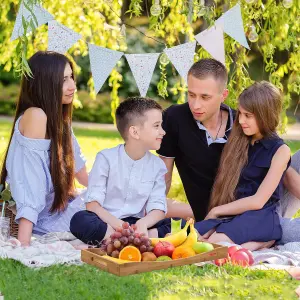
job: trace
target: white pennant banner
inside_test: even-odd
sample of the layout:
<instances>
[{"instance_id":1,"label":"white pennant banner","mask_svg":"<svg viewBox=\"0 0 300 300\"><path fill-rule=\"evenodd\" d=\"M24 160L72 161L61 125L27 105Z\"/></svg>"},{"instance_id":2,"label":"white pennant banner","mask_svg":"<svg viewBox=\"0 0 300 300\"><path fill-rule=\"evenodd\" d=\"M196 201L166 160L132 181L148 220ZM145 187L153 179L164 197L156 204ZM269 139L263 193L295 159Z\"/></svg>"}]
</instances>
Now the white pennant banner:
<instances>
[{"instance_id":1,"label":"white pennant banner","mask_svg":"<svg viewBox=\"0 0 300 300\"><path fill-rule=\"evenodd\" d=\"M76 32L61 24L54 20L48 23L48 51L54 51L63 54L68 51L68 49L72 47L82 36Z\"/></svg>"},{"instance_id":2,"label":"white pennant banner","mask_svg":"<svg viewBox=\"0 0 300 300\"><path fill-rule=\"evenodd\" d=\"M221 26L217 25L215 25L201 32L195 36L195 38L200 45L215 59L219 61L223 64L225 65L225 56L224 41L223 30Z\"/></svg>"},{"instance_id":3,"label":"white pennant banner","mask_svg":"<svg viewBox=\"0 0 300 300\"><path fill-rule=\"evenodd\" d=\"M250 50L250 48L247 41L245 36L242 17L240 4L238 4L226 12L217 20L216 19L216 24L222 26L224 32L230 36L246 48Z\"/></svg>"},{"instance_id":4,"label":"white pennant banner","mask_svg":"<svg viewBox=\"0 0 300 300\"><path fill-rule=\"evenodd\" d=\"M150 53L146 54L125 54L125 55L136 82L141 96L144 97L146 96L151 80L157 61L158 57L159 57L160 53Z\"/></svg>"},{"instance_id":5,"label":"white pennant banner","mask_svg":"<svg viewBox=\"0 0 300 300\"><path fill-rule=\"evenodd\" d=\"M98 93L106 80L117 63L124 53L118 51L112 50L94 45L89 43L89 52L91 69L94 82L95 92Z\"/></svg>"},{"instance_id":6,"label":"white pennant banner","mask_svg":"<svg viewBox=\"0 0 300 300\"><path fill-rule=\"evenodd\" d=\"M24 17L26 21L30 21L32 19L33 23L36 25L34 21L31 13L25 6L23 1L22 0L16 19L11 37L11 41L12 41L23 35L24 31L23 25L22 22L22 16ZM38 27L52 20L54 20L54 17L46 10L41 6L39 5L33 5L32 10L36 18L38 23ZM26 4L27 6L27 2L25 2Z\"/></svg>"},{"instance_id":7,"label":"white pennant banner","mask_svg":"<svg viewBox=\"0 0 300 300\"><path fill-rule=\"evenodd\" d=\"M190 68L193 65L194 61L194 56L195 52L196 42L189 42L191 43L187 43L170 48L164 50L164 51L176 69L180 75L186 82L187 84L187 75Z\"/></svg>"}]
</instances>

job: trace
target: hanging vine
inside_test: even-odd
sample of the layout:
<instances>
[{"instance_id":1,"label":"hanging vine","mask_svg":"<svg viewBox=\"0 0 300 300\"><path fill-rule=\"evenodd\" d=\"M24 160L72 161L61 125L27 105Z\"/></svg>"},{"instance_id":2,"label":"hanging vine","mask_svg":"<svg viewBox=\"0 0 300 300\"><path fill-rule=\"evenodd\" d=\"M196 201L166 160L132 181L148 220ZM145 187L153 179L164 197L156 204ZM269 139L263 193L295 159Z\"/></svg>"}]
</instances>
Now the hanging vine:
<instances>
[{"instance_id":1,"label":"hanging vine","mask_svg":"<svg viewBox=\"0 0 300 300\"><path fill-rule=\"evenodd\" d=\"M241 4L244 27L251 49L250 51L241 46L231 38L225 35L226 66L229 71L229 86L230 94L227 101L230 105L234 106L239 93L252 82L248 72L248 64L254 56L261 56L263 63L261 67L262 74L284 92L284 109L288 108L292 95L300 95L300 51L299 42L300 24L299 20L300 2L295 0L285 0L281 1L269 0L243 0ZM34 4L39 3L53 15L58 22L83 35L84 40L77 43L69 50L69 57L84 56L88 54L87 42L112 49L123 51L127 49L126 40L120 38L121 13L122 1L110 0L85 0L27 0L27 5L30 10ZM237 0L228 1L218 0L213 1L195 0L152 0L149 11L144 12L144 0L131 0L128 10L123 18L137 18L150 12L149 25L149 32L168 47L194 40L194 35L210 26L226 11L235 5ZM0 41L2 45L0 52L0 63L5 71L13 70L17 73L31 76L27 60L36 50L46 50L47 40L47 30L46 26L37 27L37 22L35 18L29 21L23 19L24 34L16 41L11 43L10 39L19 5L19 0L3 0L0 5L0 24L1 28ZM171 63L160 57L160 79L157 85L158 95L165 98L171 94L176 95L178 102L184 102L186 88L184 82L180 79ZM112 112L113 116L119 101L118 91L122 84L122 77L117 66L111 74L109 81L111 88ZM195 61L210 55L200 46L195 53ZM179 79L171 87L168 76L168 69ZM91 94L95 97L91 78L88 83ZM105 23L111 26L110 30L105 30ZM287 121L283 113L283 124ZM80 72L80 68L76 66L76 72ZM137 33L136 38L140 37Z\"/></svg>"}]
</instances>

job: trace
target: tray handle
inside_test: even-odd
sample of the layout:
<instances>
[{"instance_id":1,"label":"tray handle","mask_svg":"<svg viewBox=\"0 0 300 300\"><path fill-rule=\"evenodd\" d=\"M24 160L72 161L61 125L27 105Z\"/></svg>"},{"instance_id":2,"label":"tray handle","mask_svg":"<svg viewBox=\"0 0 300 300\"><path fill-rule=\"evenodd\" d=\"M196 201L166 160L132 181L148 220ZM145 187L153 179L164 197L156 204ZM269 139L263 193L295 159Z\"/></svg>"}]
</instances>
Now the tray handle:
<instances>
[{"instance_id":1,"label":"tray handle","mask_svg":"<svg viewBox=\"0 0 300 300\"><path fill-rule=\"evenodd\" d=\"M102 260L95 259L94 257L91 257L91 261L95 262L94 263L99 265L106 270L108 269L108 266L106 261Z\"/></svg>"}]
</instances>

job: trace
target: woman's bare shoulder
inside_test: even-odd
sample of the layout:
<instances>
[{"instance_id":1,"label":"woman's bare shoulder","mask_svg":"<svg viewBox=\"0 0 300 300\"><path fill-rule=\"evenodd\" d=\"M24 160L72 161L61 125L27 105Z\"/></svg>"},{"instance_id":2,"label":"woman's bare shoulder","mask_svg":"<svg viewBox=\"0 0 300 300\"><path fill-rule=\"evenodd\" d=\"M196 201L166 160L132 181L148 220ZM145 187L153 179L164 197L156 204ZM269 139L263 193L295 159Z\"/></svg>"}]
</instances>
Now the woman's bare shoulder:
<instances>
[{"instance_id":1,"label":"woman's bare shoulder","mask_svg":"<svg viewBox=\"0 0 300 300\"><path fill-rule=\"evenodd\" d=\"M26 110L23 115L20 121L19 125L19 129L20 131L25 137L37 139L44 139L46 136L47 120L47 116L43 110L39 108L35 107L31 107Z\"/></svg>"}]
</instances>

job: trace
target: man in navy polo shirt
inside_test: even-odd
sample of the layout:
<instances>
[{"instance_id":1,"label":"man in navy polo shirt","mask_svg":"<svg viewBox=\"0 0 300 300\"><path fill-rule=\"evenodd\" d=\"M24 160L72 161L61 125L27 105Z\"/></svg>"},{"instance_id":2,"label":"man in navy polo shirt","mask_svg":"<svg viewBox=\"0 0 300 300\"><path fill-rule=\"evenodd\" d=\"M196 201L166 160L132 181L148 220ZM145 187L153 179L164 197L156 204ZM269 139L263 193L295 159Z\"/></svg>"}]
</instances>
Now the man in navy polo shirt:
<instances>
[{"instance_id":1,"label":"man in navy polo shirt","mask_svg":"<svg viewBox=\"0 0 300 300\"><path fill-rule=\"evenodd\" d=\"M193 217L198 221L203 220L207 214L210 195L214 182L219 164L221 153L230 133L235 115L235 111L223 103L228 95L227 84L228 75L225 66L217 60L211 59L202 59L194 64L189 71L188 76L188 103L170 106L164 113L163 118L163 127L166 133L160 148L157 152L166 164L168 171L166 175L167 194L170 188L174 163L175 163L180 175L187 197L189 204L181 203L168 199L168 216L175 216L184 218Z\"/></svg>"},{"instance_id":2,"label":"man in navy polo shirt","mask_svg":"<svg viewBox=\"0 0 300 300\"><path fill-rule=\"evenodd\" d=\"M164 113L163 118L163 128L167 132L162 142L161 147L157 152L166 164L168 171L166 175L167 194L170 188L174 163L175 163L180 175L187 197L189 204L181 203L168 198L168 216L185 218L190 217L194 217L196 221L203 220L207 214L210 195L219 165L221 154L231 130L236 112L223 103L228 95L228 91L226 87L228 77L226 69L223 64L213 59L202 59L194 64L189 71L188 76L188 103L170 106ZM291 166L286 172L284 179L285 188L294 195L299 195L299 188L300 176Z\"/></svg>"}]
</instances>

